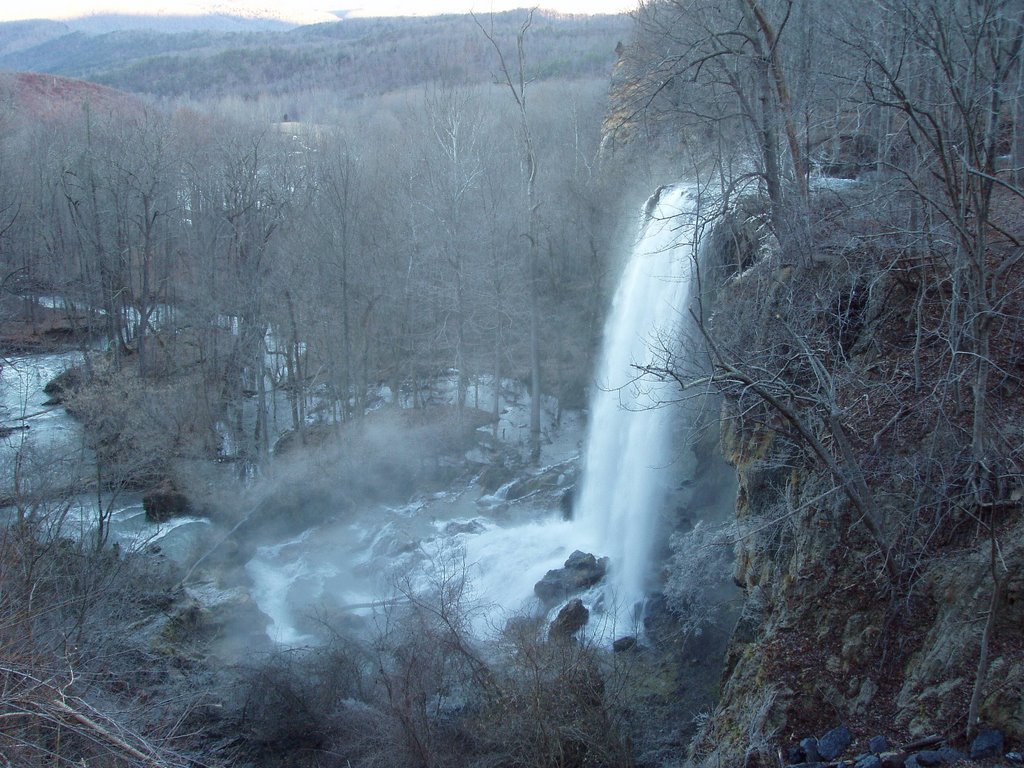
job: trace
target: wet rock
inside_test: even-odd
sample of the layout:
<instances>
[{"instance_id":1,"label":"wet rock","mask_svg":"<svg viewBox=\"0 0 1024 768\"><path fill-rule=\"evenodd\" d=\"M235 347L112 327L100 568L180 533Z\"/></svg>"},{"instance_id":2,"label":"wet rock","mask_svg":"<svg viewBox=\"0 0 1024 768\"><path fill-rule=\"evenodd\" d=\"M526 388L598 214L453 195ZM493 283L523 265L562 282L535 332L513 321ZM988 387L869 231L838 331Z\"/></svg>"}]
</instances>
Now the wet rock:
<instances>
[{"instance_id":1,"label":"wet rock","mask_svg":"<svg viewBox=\"0 0 1024 768\"><path fill-rule=\"evenodd\" d=\"M876 754L872 754L863 757L855 763L855 768L883 768L883 764L880 758Z\"/></svg>"},{"instance_id":2,"label":"wet rock","mask_svg":"<svg viewBox=\"0 0 1024 768\"><path fill-rule=\"evenodd\" d=\"M521 499L541 493L558 491L560 496L568 479L566 465L557 465L545 469L537 474L519 479L509 484L505 496L507 500L512 501Z\"/></svg>"},{"instance_id":3,"label":"wet rock","mask_svg":"<svg viewBox=\"0 0 1024 768\"><path fill-rule=\"evenodd\" d=\"M549 638L553 640L565 640L577 633L589 621L589 611L579 598L574 598L561 609L549 626Z\"/></svg>"},{"instance_id":4,"label":"wet rock","mask_svg":"<svg viewBox=\"0 0 1024 768\"><path fill-rule=\"evenodd\" d=\"M174 486L172 482L166 481L144 495L142 500L147 520L154 522L164 522L174 517L181 517L195 514L196 510L187 495Z\"/></svg>"},{"instance_id":5,"label":"wet rock","mask_svg":"<svg viewBox=\"0 0 1024 768\"><path fill-rule=\"evenodd\" d=\"M845 725L841 725L825 733L818 741L817 746L819 756L826 761L832 761L845 752L852 742L852 734Z\"/></svg>"},{"instance_id":6,"label":"wet rock","mask_svg":"<svg viewBox=\"0 0 1024 768\"><path fill-rule=\"evenodd\" d=\"M477 479L478 484L484 494L493 494L501 488L511 482L522 467L512 461L507 462L494 461L484 467Z\"/></svg>"},{"instance_id":7,"label":"wet rock","mask_svg":"<svg viewBox=\"0 0 1024 768\"><path fill-rule=\"evenodd\" d=\"M85 382L85 370L80 366L73 366L66 369L46 384L43 391L51 397L44 404L48 406L62 404L68 396L75 394Z\"/></svg>"},{"instance_id":8,"label":"wet rock","mask_svg":"<svg viewBox=\"0 0 1024 768\"><path fill-rule=\"evenodd\" d=\"M904 768L905 757L903 754L896 752L886 752L879 755L883 768Z\"/></svg>"},{"instance_id":9,"label":"wet rock","mask_svg":"<svg viewBox=\"0 0 1024 768\"><path fill-rule=\"evenodd\" d=\"M596 567L597 561L594 555L577 550L575 550L565 562L565 569L590 569Z\"/></svg>"},{"instance_id":10,"label":"wet rock","mask_svg":"<svg viewBox=\"0 0 1024 768\"><path fill-rule=\"evenodd\" d=\"M615 640L612 647L614 652L618 653L627 651L633 648L637 645L637 639L633 636L625 636Z\"/></svg>"},{"instance_id":11,"label":"wet rock","mask_svg":"<svg viewBox=\"0 0 1024 768\"><path fill-rule=\"evenodd\" d=\"M799 745L805 755L805 761L808 763L815 763L819 762L820 756L818 749L818 740L812 737L802 739Z\"/></svg>"},{"instance_id":12,"label":"wet rock","mask_svg":"<svg viewBox=\"0 0 1024 768\"><path fill-rule=\"evenodd\" d=\"M904 764L906 768L928 768L956 763L966 758L966 755L948 747L944 747L936 750L924 750L911 755L906 760Z\"/></svg>"},{"instance_id":13,"label":"wet rock","mask_svg":"<svg viewBox=\"0 0 1024 768\"><path fill-rule=\"evenodd\" d=\"M1004 738L1002 732L997 730L981 730L972 742L970 750L970 757L974 760L1001 757L1003 753L1004 745Z\"/></svg>"},{"instance_id":14,"label":"wet rock","mask_svg":"<svg viewBox=\"0 0 1024 768\"><path fill-rule=\"evenodd\" d=\"M804 763L806 760L806 754L802 747L798 746L792 746L787 749L786 756L786 761L788 765Z\"/></svg>"},{"instance_id":15,"label":"wet rock","mask_svg":"<svg viewBox=\"0 0 1024 768\"><path fill-rule=\"evenodd\" d=\"M564 520L573 520L576 490L576 486L572 486L564 491L559 500L559 504L562 514Z\"/></svg>"},{"instance_id":16,"label":"wet rock","mask_svg":"<svg viewBox=\"0 0 1024 768\"><path fill-rule=\"evenodd\" d=\"M541 580L535 584L534 592L545 603L552 603L565 598L570 595L588 588L599 582L606 574L608 561L606 557L598 559L594 555L577 550L566 560L563 568L549 570Z\"/></svg>"},{"instance_id":17,"label":"wet rock","mask_svg":"<svg viewBox=\"0 0 1024 768\"><path fill-rule=\"evenodd\" d=\"M1006 753L1005 758L1006 760L1012 763L1019 764L1024 764L1024 753L1013 751Z\"/></svg>"},{"instance_id":18,"label":"wet rock","mask_svg":"<svg viewBox=\"0 0 1024 768\"><path fill-rule=\"evenodd\" d=\"M677 616L669 608L667 598L661 593L648 596L643 613L643 627L646 639L654 648L673 647L679 637Z\"/></svg>"},{"instance_id":19,"label":"wet rock","mask_svg":"<svg viewBox=\"0 0 1024 768\"><path fill-rule=\"evenodd\" d=\"M868 746L871 753L878 754L885 752L889 749L889 743L887 739L884 735L877 735L869 739Z\"/></svg>"},{"instance_id":20,"label":"wet rock","mask_svg":"<svg viewBox=\"0 0 1024 768\"><path fill-rule=\"evenodd\" d=\"M382 558L395 559L413 552L419 548L421 542L409 531L397 526L388 526L380 534L369 550L374 559ZM366 574L373 573L380 565L372 562L367 562Z\"/></svg>"},{"instance_id":21,"label":"wet rock","mask_svg":"<svg viewBox=\"0 0 1024 768\"><path fill-rule=\"evenodd\" d=\"M446 535L469 534L479 534L485 530L485 526L477 519L466 521L454 521L450 522L445 526L444 531Z\"/></svg>"}]
</instances>

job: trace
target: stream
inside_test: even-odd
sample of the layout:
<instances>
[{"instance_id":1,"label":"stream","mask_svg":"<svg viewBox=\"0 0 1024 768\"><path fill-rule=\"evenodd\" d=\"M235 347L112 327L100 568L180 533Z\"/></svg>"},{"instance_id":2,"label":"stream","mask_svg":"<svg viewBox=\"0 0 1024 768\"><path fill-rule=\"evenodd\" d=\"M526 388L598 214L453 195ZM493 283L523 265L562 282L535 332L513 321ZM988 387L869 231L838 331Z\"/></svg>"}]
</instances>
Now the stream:
<instances>
[{"instance_id":1,"label":"stream","mask_svg":"<svg viewBox=\"0 0 1024 768\"><path fill-rule=\"evenodd\" d=\"M678 410L661 407L673 393L637 374L635 367L650 359L652 344L669 344L660 353L671 356L680 353L670 340L680 338L679 320L689 296L690 265L696 241L695 200L688 186L661 189L644 207L635 244L624 271L605 328L603 350L592 394L589 431L584 441L583 413L560 413L556 402L547 398L542 409L544 442L539 474L552 473L549 491L509 500L506 487L488 496L474 480L399 505L365 504L286 539L258 547L245 566L253 598L270 621L267 633L277 644L294 647L316 642L316 629L326 619L350 617L373 619L388 601L429 593L444 584L463 583L474 629L480 637L501 629L507 618L520 612L557 612L534 597L534 586L549 570L560 568L575 549L611 559L607 578L581 595L592 617L586 631L604 643L626 634L639 635L644 599L654 585L653 546L671 485L681 470L673 464L672 436ZM14 481L52 484L54 503L67 505L59 535L85 537L93 528L98 503L112 504L111 540L123 548L157 550L184 564L210 548L209 524L200 518L176 518L160 525L146 519L138 493L103 499L80 490L88 485L92 460L79 424L60 407L46 406L45 384L64 369L81 361L79 352L8 357L0 379L2 425L31 427L7 433L0 446L8 498L15 493ZM499 433L508 447L526 455L530 395L516 382L475 386L476 406L487 411L499 397ZM559 473L558 466L577 466L584 457L574 518L566 521L558 499L576 483L575 472ZM451 406L456 388L454 377L433 383L430 398ZM475 447L463 457L466 468L475 465ZM377 400L386 405L392 393L381 391ZM394 434L394 451L408 437ZM316 480L330 488L329 476Z\"/></svg>"},{"instance_id":2,"label":"stream","mask_svg":"<svg viewBox=\"0 0 1024 768\"><path fill-rule=\"evenodd\" d=\"M51 396L44 392L45 385L63 371L83 362L82 352L24 354L5 357L0 374L0 425L6 429L0 441L0 496L9 501L17 498L32 499L31 510L47 527L46 536L84 538L95 531L99 505L111 510L109 542L128 552L151 547L177 528L184 526L208 526L208 521L195 517L176 518L159 524L146 519L141 493L121 492L115 495L86 490L95 474L93 453L86 444L82 425L60 405L46 405ZM18 512L13 505L7 505L0 512L12 521ZM169 554L184 558L189 554L180 546L171 546Z\"/></svg>"}]
</instances>

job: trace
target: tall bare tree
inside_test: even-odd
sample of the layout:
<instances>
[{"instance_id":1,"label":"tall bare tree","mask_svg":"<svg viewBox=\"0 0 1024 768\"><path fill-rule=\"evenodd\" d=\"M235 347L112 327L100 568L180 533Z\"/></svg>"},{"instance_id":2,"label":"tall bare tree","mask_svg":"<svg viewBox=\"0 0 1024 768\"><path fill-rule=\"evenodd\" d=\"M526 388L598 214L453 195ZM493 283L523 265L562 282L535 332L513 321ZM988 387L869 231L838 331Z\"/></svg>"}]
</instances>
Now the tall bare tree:
<instances>
[{"instance_id":1,"label":"tall bare tree","mask_svg":"<svg viewBox=\"0 0 1024 768\"><path fill-rule=\"evenodd\" d=\"M540 460L541 414L540 308L538 283L539 275L539 202L537 198L537 157L530 125L530 114L527 107L528 81L526 74L525 40L533 22L535 9L529 11L516 34L514 61L510 64L492 26L488 29L474 16L478 26L494 49L498 59L501 75L518 109L523 171L525 186L525 202L527 225L529 297L531 395L530 444L531 459L535 464Z\"/></svg>"}]
</instances>

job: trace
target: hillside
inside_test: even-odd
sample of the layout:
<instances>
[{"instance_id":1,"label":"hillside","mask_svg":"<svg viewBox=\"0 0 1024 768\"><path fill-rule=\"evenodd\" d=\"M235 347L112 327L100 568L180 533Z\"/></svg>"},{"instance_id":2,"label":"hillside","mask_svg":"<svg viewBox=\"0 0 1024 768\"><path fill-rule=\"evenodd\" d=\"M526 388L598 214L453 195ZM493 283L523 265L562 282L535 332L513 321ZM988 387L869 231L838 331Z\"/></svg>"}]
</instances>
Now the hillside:
<instances>
[{"instance_id":1,"label":"hillside","mask_svg":"<svg viewBox=\"0 0 1024 768\"><path fill-rule=\"evenodd\" d=\"M167 32L156 29L133 29L100 33L24 22L0 25L0 67L81 78L130 92L165 98L285 93L314 87L348 96L387 92L436 81L459 83L487 81L495 76L491 50L470 16L377 19L359 18L276 31L198 31ZM615 43L629 32L627 16L572 17L538 13L527 42L529 76L539 79L595 77L606 78L615 59ZM509 12L482 19L501 40L510 41L522 21L522 13Z\"/></svg>"},{"instance_id":2,"label":"hillside","mask_svg":"<svg viewBox=\"0 0 1024 768\"><path fill-rule=\"evenodd\" d=\"M141 102L126 93L94 83L67 77L25 72L0 72L0 101L9 116L16 115L20 118L41 119L80 112L85 105L99 112L137 111L142 108Z\"/></svg>"}]
</instances>

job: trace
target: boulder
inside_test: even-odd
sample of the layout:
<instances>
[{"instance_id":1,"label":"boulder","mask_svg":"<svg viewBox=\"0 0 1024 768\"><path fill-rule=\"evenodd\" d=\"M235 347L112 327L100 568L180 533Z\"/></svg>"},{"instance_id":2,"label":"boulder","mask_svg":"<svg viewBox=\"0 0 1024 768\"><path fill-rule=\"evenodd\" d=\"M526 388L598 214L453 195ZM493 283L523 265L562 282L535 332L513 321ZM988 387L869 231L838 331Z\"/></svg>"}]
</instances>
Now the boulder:
<instances>
[{"instance_id":1,"label":"boulder","mask_svg":"<svg viewBox=\"0 0 1024 768\"><path fill-rule=\"evenodd\" d=\"M997 758L1002 756L1004 747L1004 738L1002 732L997 730L981 730L972 742L970 750L970 757L974 760L979 760L989 758Z\"/></svg>"},{"instance_id":2,"label":"boulder","mask_svg":"<svg viewBox=\"0 0 1024 768\"><path fill-rule=\"evenodd\" d=\"M818 740L812 737L801 740L799 746L803 750L805 757L805 761L808 763L815 763L819 762Z\"/></svg>"},{"instance_id":3,"label":"boulder","mask_svg":"<svg viewBox=\"0 0 1024 768\"><path fill-rule=\"evenodd\" d=\"M574 598L563 607L551 623L549 629L549 638L553 640L567 640L579 631L589 621L589 611L579 598Z\"/></svg>"},{"instance_id":4,"label":"boulder","mask_svg":"<svg viewBox=\"0 0 1024 768\"><path fill-rule=\"evenodd\" d=\"M843 724L825 733L817 742L817 747L820 758L827 762L835 759L845 752L852 742L853 738L852 734L848 728Z\"/></svg>"},{"instance_id":5,"label":"boulder","mask_svg":"<svg viewBox=\"0 0 1024 768\"><path fill-rule=\"evenodd\" d=\"M182 517L195 514L195 510L188 497L169 482L161 484L156 488L144 494L142 501L147 520L154 522L164 522L174 517Z\"/></svg>"},{"instance_id":6,"label":"boulder","mask_svg":"<svg viewBox=\"0 0 1024 768\"><path fill-rule=\"evenodd\" d=\"M483 532L487 528L477 519L473 519L468 521L452 521L446 524L444 528L444 533L448 536L462 534L478 534Z\"/></svg>"},{"instance_id":7,"label":"boulder","mask_svg":"<svg viewBox=\"0 0 1024 768\"><path fill-rule=\"evenodd\" d=\"M503 486L510 483L522 469L515 460L496 460L486 465L476 479L483 494L493 494Z\"/></svg>"},{"instance_id":8,"label":"boulder","mask_svg":"<svg viewBox=\"0 0 1024 768\"><path fill-rule=\"evenodd\" d=\"M613 641L613 652L618 653L625 652L637 646L637 638L634 636L624 636Z\"/></svg>"},{"instance_id":9,"label":"boulder","mask_svg":"<svg viewBox=\"0 0 1024 768\"><path fill-rule=\"evenodd\" d=\"M577 550L575 550L565 562L565 568L578 570L593 569L597 567L599 562L594 555Z\"/></svg>"},{"instance_id":10,"label":"boulder","mask_svg":"<svg viewBox=\"0 0 1024 768\"><path fill-rule=\"evenodd\" d=\"M546 468L537 474L522 478L508 484L505 497L509 501L513 501L543 493L555 493L560 497L564 491L565 486L569 481L569 468L563 464Z\"/></svg>"},{"instance_id":11,"label":"boulder","mask_svg":"<svg viewBox=\"0 0 1024 768\"><path fill-rule=\"evenodd\" d=\"M869 751L875 754L879 754L887 751L890 745L887 739L884 735L877 735L870 738L868 743Z\"/></svg>"},{"instance_id":12,"label":"boulder","mask_svg":"<svg viewBox=\"0 0 1024 768\"><path fill-rule=\"evenodd\" d=\"M929 768L957 763L965 759L966 755L948 747L944 747L934 750L923 750L909 756L905 762L905 768Z\"/></svg>"},{"instance_id":13,"label":"boulder","mask_svg":"<svg viewBox=\"0 0 1024 768\"><path fill-rule=\"evenodd\" d=\"M594 555L577 550L566 560L563 568L549 570L541 580L535 584L534 592L544 603L553 603L566 598L570 595L591 587L603 579L607 570L608 558L597 559Z\"/></svg>"}]
</instances>

